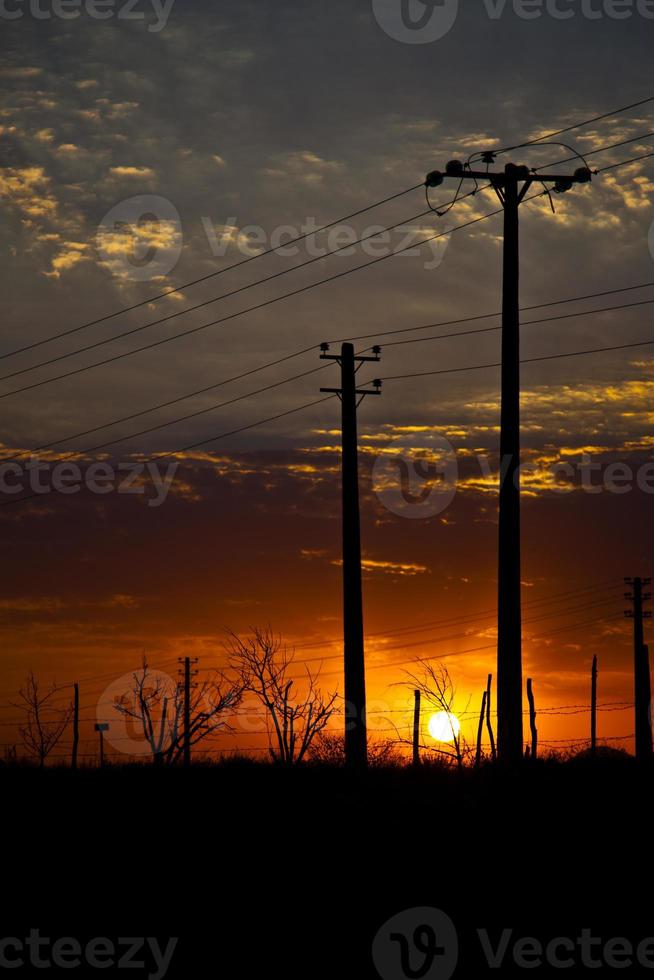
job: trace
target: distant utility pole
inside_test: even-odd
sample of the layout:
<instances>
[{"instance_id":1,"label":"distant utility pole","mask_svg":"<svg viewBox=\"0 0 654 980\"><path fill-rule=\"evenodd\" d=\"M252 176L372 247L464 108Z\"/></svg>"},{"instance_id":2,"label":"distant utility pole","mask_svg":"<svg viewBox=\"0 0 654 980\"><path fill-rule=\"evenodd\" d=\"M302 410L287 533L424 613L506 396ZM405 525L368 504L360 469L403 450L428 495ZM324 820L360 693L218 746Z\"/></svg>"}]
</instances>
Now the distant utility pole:
<instances>
[{"instance_id":1,"label":"distant utility pole","mask_svg":"<svg viewBox=\"0 0 654 980\"><path fill-rule=\"evenodd\" d=\"M74 683L73 721L73 740L72 749L71 768L75 770L78 764L79 730L79 687L78 683Z\"/></svg>"},{"instance_id":2,"label":"distant utility pole","mask_svg":"<svg viewBox=\"0 0 654 980\"><path fill-rule=\"evenodd\" d=\"M340 355L329 354L329 344L323 343L321 347L321 359L337 361L341 368L341 388L321 388L322 392L337 394L342 404L342 531L344 623L345 751L346 765L363 770L367 764L365 667L363 623L357 431L357 407L367 395L380 395L382 383L378 378L372 382L373 389L357 389L356 374L364 363L380 361L381 348L374 347L372 356L355 355L353 344L343 342Z\"/></svg>"},{"instance_id":3,"label":"distant utility pole","mask_svg":"<svg viewBox=\"0 0 654 980\"><path fill-rule=\"evenodd\" d=\"M99 733L99 742L100 764L100 768L104 768L104 733L109 730L109 723L95 723L95 731Z\"/></svg>"},{"instance_id":4,"label":"distant utility pole","mask_svg":"<svg viewBox=\"0 0 654 980\"><path fill-rule=\"evenodd\" d=\"M483 729L486 714L487 690L484 690L482 696L481 710L478 727L475 763L475 768L479 768L481 762Z\"/></svg>"},{"instance_id":5,"label":"distant utility pole","mask_svg":"<svg viewBox=\"0 0 654 980\"><path fill-rule=\"evenodd\" d=\"M417 768L420 764L420 754L419 750L420 730L421 700L421 694L420 690L415 690L414 695L414 711L413 734L413 766Z\"/></svg>"},{"instance_id":6,"label":"distant utility pole","mask_svg":"<svg viewBox=\"0 0 654 980\"><path fill-rule=\"evenodd\" d=\"M487 680L486 697L486 721L489 737L492 761L496 762L497 757L495 740L492 726L491 709L492 687L492 674L488 674Z\"/></svg>"},{"instance_id":7,"label":"distant utility pole","mask_svg":"<svg viewBox=\"0 0 654 980\"><path fill-rule=\"evenodd\" d=\"M598 666L598 658L594 655L593 660L591 674L591 752L595 755L597 746L597 688Z\"/></svg>"},{"instance_id":8,"label":"distant utility pole","mask_svg":"<svg viewBox=\"0 0 654 980\"><path fill-rule=\"evenodd\" d=\"M643 603L651 598L651 593L643 593L643 587L650 584L651 578L625 578L625 583L632 586L632 593L625 593L625 597L633 603L633 609L626 611L625 615L634 621L634 670L635 692L635 729L636 757L641 760L649 760L652 756L651 703L651 687L649 651L644 641L644 631L643 622L644 618L651 618L651 611L644 611Z\"/></svg>"},{"instance_id":9,"label":"distant utility pole","mask_svg":"<svg viewBox=\"0 0 654 980\"><path fill-rule=\"evenodd\" d=\"M192 671L191 666L192 663L198 663L197 658L193 659L186 657L178 661L183 664L183 683L184 688L183 715L183 763L184 767L190 767L191 763L191 690L192 686L191 677L198 671Z\"/></svg>"},{"instance_id":10,"label":"distant utility pole","mask_svg":"<svg viewBox=\"0 0 654 980\"><path fill-rule=\"evenodd\" d=\"M521 620L520 497L519 326L519 208L532 184L536 182L559 193L570 190L575 183L588 183L593 176L587 167L580 168L571 176L534 173L527 167L508 163L503 172L472 170L461 161L455 160L447 164L445 172L434 171L426 177L426 187L439 187L446 177L478 183L489 182L496 192L504 211L504 238L500 466L498 584L498 671L497 684L498 756L500 761L511 764L521 761L523 751ZM482 162L489 167L495 162L495 153L487 152L482 155Z\"/></svg>"}]
</instances>

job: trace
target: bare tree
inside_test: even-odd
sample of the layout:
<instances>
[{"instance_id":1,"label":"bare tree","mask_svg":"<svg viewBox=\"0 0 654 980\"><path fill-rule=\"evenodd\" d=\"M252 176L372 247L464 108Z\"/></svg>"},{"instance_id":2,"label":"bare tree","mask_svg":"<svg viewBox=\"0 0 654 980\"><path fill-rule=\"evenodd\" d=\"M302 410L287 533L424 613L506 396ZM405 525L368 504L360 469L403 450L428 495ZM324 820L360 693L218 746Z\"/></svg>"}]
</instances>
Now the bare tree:
<instances>
[{"instance_id":1,"label":"bare tree","mask_svg":"<svg viewBox=\"0 0 654 980\"><path fill-rule=\"evenodd\" d=\"M25 684L19 691L20 701L12 704L24 712L26 719L24 725L18 726L21 737L29 754L38 760L40 768L44 767L47 758L60 741L72 717L72 703L63 708L53 703L53 699L62 689L53 682L45 691L40 688L40 684L34 673L29 671Z\"/></svg>"},{"instance_id":2,"label":"bare tree","mask_svg":"<svg viewBox=\"0 0 654 980\"><path fill-rule=\"evenodd\" d=\"M133 674L133 683L131 691L127 692L114 704L114 708L125 717L131 719L137 724L150 748L154 764L176 765L183 755L185 733L183 729L184 701L184 688L182 682L172 683L165 678L152 676L145 657L141 669ZM215 676L198 684L192 689L190 707L190 741L191 747L218 733L231 730L227 720L229 712L237 707L242 697L242 689L238 683L231 683L217 671Z\"/></svg>"},{"instance_id":3,"label":"bare tree","mask_svg":"<svg viewBox=\"0 0 654 980\"><path fill-rule=\"evenodd\" d=\"M442 749L432 750L455 761L458 768L463 768L465 758L470 754L470 749L460 735L459 728L454 722L454 706L456 695L456 690L447 668L440 664L434 664L423 662L423 674L417 675L410 672L406 672L410 680L411 690L420 690L422 696L425 701L445 714L449 721L454 751L450 752Z\"/></svg>"},{"instance_id":4,"label":"bare tree","mask_svg":"<svg viewBox=\"0 0 654 980\"><path fill-rule=\"evenodd\" d=\"M287 765L299 764L303 761L317 735L324 730L334 710L337 692L324 696L317 684L319 675L306 668L304 693L295 698L295 681L287 675L295 655L288 651L281 638L269 627L265 629L253 628L251 634L243 639L233 633L227 647L231 665L240 679L243 690L254 694L266 710L268 723L269 751L273 760Z\"/></svg>"}]
</instances>

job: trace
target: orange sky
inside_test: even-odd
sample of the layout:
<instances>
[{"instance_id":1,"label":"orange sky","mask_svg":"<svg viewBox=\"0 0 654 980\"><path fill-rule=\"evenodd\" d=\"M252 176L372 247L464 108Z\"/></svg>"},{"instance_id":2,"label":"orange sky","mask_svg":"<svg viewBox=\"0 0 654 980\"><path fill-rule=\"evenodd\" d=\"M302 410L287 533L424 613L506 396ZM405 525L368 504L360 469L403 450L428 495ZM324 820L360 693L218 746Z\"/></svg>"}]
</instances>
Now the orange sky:
<instances>
[{"instance_id":1,"label":"orange sky","mask_svg":"<svg viewBox=\"0 0 654 980\"><path fill-rule=\"evenodd\" d=\"M16 741L16 709L9 704L28 669L34 669L42 682L81 683L83 752L95 753L94 719L117 719L102 692L147 656L151 664L175 677L177 656L200 657L200 671L225 665L225 628L244 633L250 625L272 625L313 669L320 668L323 688L341 690L338 454L308 444L326 437L305 432L307 446L287 451L256 451L184 460L164 506L148 509L143 498L118 495L52 495L2 512L5 560L11 568L10 586L0 604L6 666L2 682L4 744ZM372 488L370 454L363 453L361 469L362 522L369 709L372 736L408 735L412 705L408 671L419 671L418 658L444 658L457 690L456 709L463 716L463 736L474 742L477 714L487 673L495 673L495 494L461 477L461 486L447 510L429 519L413 520L389 511ZM588 705L591 660L597 653L600 666L600 737L631 735L633 714L614 702L631 702L631 624L624 619L623 575L648 573L647 495L556 493L541 489L523 501L524 673L534 679L541 744L588 737L589 715L575 706ZM222 747L261 747L266 741L252 732L256 715L216 744ZM548 715L547 708L571 712Z\"/></svg>"}]
</instances>

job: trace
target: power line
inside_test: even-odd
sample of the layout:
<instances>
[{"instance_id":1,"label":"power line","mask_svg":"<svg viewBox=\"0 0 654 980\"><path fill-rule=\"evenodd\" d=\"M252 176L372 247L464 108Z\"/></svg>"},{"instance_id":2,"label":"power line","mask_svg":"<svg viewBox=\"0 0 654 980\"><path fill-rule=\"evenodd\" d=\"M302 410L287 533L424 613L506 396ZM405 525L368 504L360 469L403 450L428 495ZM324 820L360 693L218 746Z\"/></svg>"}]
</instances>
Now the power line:
<instances>
[{"instance_id":1,"label":"power line","mask_svg":"<svg viewBox=\"0 0 654 980\"><path fill-rule=\"evenodd\" d=\"M654 152L652 152L618 163L601 168L597 173L603 173L615 169L650 158L654 156Z\"/></svg>"},{"instance_id":2,"label":"power line","mask_svg":"<svg viewBox=\"0 0 654 980\"><path fill-rule=\"evenodd\" d=\"M476 631L472 629L467 631L440 637L428 637L422 640L405 643L398 647L382 647L373 652L380 653L393 652L397 650L405 650L412 647L449 642L469 637ZM524 620L525 625L567 615L600 607L606 605L608 599L603 599L596 602L577 605L567 609L554 611ZM301 659L292 661L294 664L303 665L310 663L341 659L342 653ZM615 597L612 602L623 602L619 597Z\"/></svg>"},{"instance_id":3,"label":"power line","mask_svg":"<svg viewBox=\"0 0 654 980\"><path fill-rule=\"evenodd\" d=\"M581 311L522 322L520 326L524 327L535 324L546 323L569 319L581 316L586 316L635 308L653 304L654 299L632 303L616 305L593 310ZM497 331L502 328L498 326L477 329L448 335L438 335L434 337L423 337L391 342L384 345L390 347L450 338Z\"/></svg>"},{"instance_id":4,"label":"power line","mask_svg":"<svg viewBox=\"0 0 654 980\"><path fill-rule=\"evenodd\" d=\"M175 454L188 451L210 442L218 440L245 430L250 429L266 422L275 420L289 414L300 411L319 403L320 402L311 402L306 405L275 416L273 416L255 423L224 433L218 435L171 452L153 457L150 458L150 461L166 458ZM651 343L654 343L654 341L645 341L640 343L625 345L618 345L611 347L600 348L584 351L571 352L526 359L521 363L528 363L540 360L547 360L568 357L581 356L586 354L595 353L606 351L612 351L634 347L645 346ZM404 375L390 376L385 380L395 380L432 375L454 373L470 370L477 370L487 368L501 366L498 364L488 364L486 365L480 365L440 370L431 372L423 372L410 375ZM424 240L423 244L426 242L442 236L442 235L452 233L452 231L469 226L485 219L500 212L496 211L471 221L447 232L432 237L432 238ZM341 276L365 267L368 265L374 264L390 256L387 255L376 259L371 262L352 270L348 270L331 278L338 278ZM32 499L35 497L40 495L36 494L32 494L27 496L5 502L2 506L23 502L25 500ZM295 293L291 293L286 296L278 297L268 303L275 302L281 299L285 298L289 295L295 295ZM536 197L542 196L542 192L527 199L528 200L532 200ZM37 387L46 382L41 382L36 385L30 386L28 387ZM203 327L195 328L196 329L202 329L212 324L207 324ZM314 288L310 286L296 292L301 292L308 288ZM13 394L18 392L4 393L7 394ZM588 311L591 312L603 312L601 311ZM629 288L640 288L638 287L626 287ZM149 346L159 346L157 344ZM533 323L538 321L529 321ZM436 338L427 338L431 340ZM48 379L52 381L57 379ZM79 455L79 453L75 453L74 455ZM165 342L164 340L157 343ZM390 254L398 254L398 252ZM242 313L248 311L240 311ZM242 314L234 314L238 316ZM171 340L175 338L167 338ZM126 355L118 355L122 357ZM85 368L79 370L87 370ZM74 374L78 372L70 372ZM318 400L323 401L324 399ZM616 309L620 307L615 307Z\"/></svg>"},{"instance_id":5,"label":"power line","mask_svg":"<svg viewBox=\"0 0 654 980\"><path fill-rule=\"evenodd\" d=\"M512 150L535 145L535 144L589 125L594 122L598 122L654 101L654 96L652 96L623 107L590 118L561 129L513 146L508 146L492 152L498 155L508 152Z\"/></svg>"},{"instance_id":6,"label":"power line","mask_svg":"<svg viewBox=\"0 0 654 980\"><path fill-rule=\"evenodd\" d=\"M214 435L177 449L149 456L144 462L155 462L178 455L211 443L307 409L334 397L330 395L324 399L320 399L226 432ZM566 352L521 359L519 363L530 363L588 355L595 353L612 352L620 350L631 349L654 344L654 339L634 343L610 346L578 351ZM429 376L445 375L501 367L499 362L480 365L471 365L391 376L387 376L383 381L404 380ZM34 493L26 496L3 502L0 507L12 505L42 496ZM66 459L76 457L92 450L72 452ZM153 428L166 427L177 420L172 421ZM268 387L277 387L285 382L280 382ZM132 437L128 436L113 442L119 442ZM233 400L237 401L249 396L245 395ZM104 443L102 448L113 443ZM313 373L313 369L305 374Z\"/></svg>"},{"instance_id":7,"label":"power line","mask_svg":"<svg viewBox=\"0 0 654 980\"><path fill-rule=\"evenodd\" d=\"M584 150L584 158L592 156L625 146L649 138L654 137L654 130L647 133L638 135L638 136L588 151ZM531 168L532 172L536 173L540 170L563 164L577 160L578 156L574 156L561 160L555 160L537 167Z\"/></svg>"},{"instance_id":8,"label":"power line","mask_svg":"<svg viewBox=\"0 0 654 980\"><path fill-rule=\"evenodd\" d=\"M399 666L414 665L435 660L441 660L489 650L497 650L497 639L492 643L451 653L437 654L432 656L415 658L401 661L392 661L388 663L374 664L368 664L366 670L387 669ZM623 616L620 612L619 614L599 617L580 623L574 624L545 631L526 638L529 642L562 632L569 632L607 621L618 619L622 620ZM340 674L340 671L321 672L319 676L324 677ZM389 647L385 650L379 652L393 652ZM406 648L402 646L393 649L401 650Z\"/></svg>"},{"instance_id":9,"label":"power line","mask_svg":"<svg viewBox=\"0 0 654 980\"><path fill-rule=\"evenodd\" d=\"M240 380L264 370L281 364L315 350L316 344L286 355L242 373L131 414L76 433L69 434L61 438L24 451L0 458L0 462L8 462L49 449L65 441L83 437L124 422L130 421L161 409L208 392L232 382ZM502 315L498 312L419 326L356 336L342 339L353 340L368 339L429 329L440 326L455 325ZM654 285L654 281L642 284L582 295L521 308L521 313L594 298L648 288ZM499 326L480 331L463 331L432 338L426 340L450 339L476 333L497 331ZM568 316L580 316L627 308L627 304L594 311L582 311ZM527 321L524 326L534 323L550 322L547 318L540 320ZM413 341L385 344L389 347ZM171 425L183 419L174 419L166 424ZM260 389L249 394L255 394L267 389ZM114 443L105 443L101 448ZM338 343L337 339L329 343ZM87 449L80 453L92 451ZM118 439L113 442L123 441Z\"/></svg>"},{"instance_id":10,"label":"power line","mask_svg":"<svg viewBox=\"0 0 654 980\"><path fill-rule=\"evenodd\" d=\"M654 340L646 340L641 342L603 347L579 351L566 352L521 359L521 364L583 356L590 354L630 349L654 344ZM456 373L500 367L502 365L498 362L481 365L467 366L410 374L391 376L384 378L383 381L399 380L436 375Z\"/></svg>"},{"instance_id":11,"label":"power line","mask_svg":"<svg viewBox=\"0 0 654 980\"><path fill-rule=\"evenodd\" d=\"M267 308L283 300L299 295L367 268L415 248L462 230L498 214L501 210L496 210L445 231L422 239L418 245L412 243L362 264L342 271L297 289L209 322L129 351L122 352L100 361L0 394L0 398L10 397L87 371L160 346L197 333L213 326L229 322L241 316ZM1 377L0 381L28 372L51 362L44 362ZM71 352L63 357L69 357L98 345L91 346ZM297 265L296 270L304 267ZM351 242L345 247L352 247Z\"/></svg>"},{"instance_id":12,"label":"power line","mask_svg":"<svg viewBox=\"0 0 654 980\"><path fill-rule=\"evenodd\" d=\"M354 212L314 229L310 232L285 242L283 244L248 257L225 268L187 282L109 314L104 315L73 328L1 355L0 360L23 353L119 316L133 311L185 290L264 257L301 242L322 232L400 198L424 186L423 182L389 196ZM533 145L547 139L584 126L650 102L654 96L639 102L576 124L566 129L551 133L524 143L494 151L498 154L514 149ZM637 140L637 138L607 148L614 148ZM457 196L450 206L462 199ZM591 153L599 153L603 150L596 150ZM180 311L178 315L190 310Z\"/></svg>"},{"instance_id":13,"label":"power line","mask_svg":"<svg viewBox=\"0 0 654 980\"><path fill-rule=\"evenodd\" d=\"M395 200L424 186L424 181L415 186L399 192L366 207L328 223L303 235L260 253L248 257L227 267L185 283L142 301L49 337L1 355L0 360L17 355L62 338L121 315L138 309L185 290L247 264L307 239L339 224L357 217L369 211Z\"/></svg>"},{"instance_id":14,"label":"power line","mask_svg":"<svg viewBox=\"0 0 654 980\"><path fill-rule=\"evenodd\" d=\"M80 325L1 355L0 360L23 353L127 313L131 312L224 274L228 272L306 240L324 231L398 199L424 186L426 182L422 181L417 184L332 221L275 247L245 258L224 268L195 279L119 310L104 315ZM500 154L511 150L536 144L550 138L618 114L651 102L654 97L650 97L635 103L575 124L569 127L517 145L501 149L493 152ZM604 149L613 148L637 140L636 139L619 143ZM462 199L457 196L452 204ZM596 149L593 153L603 152Z\"/></svg>"},{"instance_id":15,"label":"power line","mask_svg":"<svg viewBox=\"0 0 654 980\"><path fill-rule=\"evenodd\" d=\"M547 605L576 598L581 599L586 598L581 593L591 592L595 594L608 591L615 591L620 580L615 577L600 581L582 588L567 590L537 599L528 601L523 604L526 609L538 605ZM437 627L445 628L467 618L473 618L479 621L486 612L491 613L495 610L483 610L465 617L436 621L415 627L407 627L367 634L369 638L381 636L394 636L401 633L417 631ZM589 608L588 603L565 610L553 610L549 613L538 617L538 621L555 616L563 615ZM81 677L77 683L85 684L91 681L113 679L117 676L115 671ZM177 658L173 658L158 665L149 665L150 670L161 671L166 667L178 664ZM293 664L303 664L326 659L338 659L332 656L303 659L294 659ZM75 686L71 683L57 685L57 694ZM302 649L320 644L294 644L294 649ZM442 641L432 637L422 643ZM326 639L324 643L340 642L341 638L337 640ZM139 667L125 673L138 673ZM608 600L605 599L591 605L601 604ZM466 637L469 633L462 633L459 637ZM393 649L406 649L404 645ZM535 622L535 618L527 622ZM616 584L608 585L609 581ZM56 700L62 700L60 695ZM253 713L248 709L247 714ZM5 697L12 696L6 693ZM579 706L566 706L573 708Z\"/></svg>"},{"instance_id":16,"label":"power line","mask_svg":"<svg viewBox=\"0 0 654 980\"><path fill-rule=\"evenodd\" d=\"M302 411L331 399L336 396L329 395L324 398L318 399L297 407L217 435L206 441L214 442L257 427ZM186 452L205 444L204 442L199 442L170 452L151 457L147 462L151 462ZM0 507L24 502L41 496L41 494L34 493L1 503Z\"/></svg>"},{"instance_id":17,"label":"power line","mask_svg":"<svg viewBox=\"0 0 654 980\"><path fill-rule=\"evenodd\" d=\"M424 211L406 218L396 224L362 237L354 242L350 242L333 250L326 256L315 256L295 266L281 270L263 278L236 288L226 293L208 299L187 308L100 340L88 345L1 376L0 381L7 380L86 352L90 351L141 332L155 326L161 325L184 315L204 308L258 286L263 285L322 261L326 258L363 243L395 229L408 222L415 221L430 214L430 211Z\"/></svg>"},{"instance_id":18,"label":"power line","mask_svg":"<svg viewBox=\"0 0 654 980\"><path fill-rule=\"evenodd\" d=\"M255 281L241 286L221 295L204 300L194 305L155 320L137 326L72 351L55 356L33 365L12 372L0 377L0 381L7 380L101 347L159 325L169 322L187 314L207 307L222 300L233 297L258 286L267 284L289 274L303 269L327 258L369 241L409 223L431 214L431 209L406 218L395 224L365 235L353 242L349 242L332 250L325 255L318 255L296 265L279 271ZM476 188L458 200L473 196L486 188ZM185 336L184 332L178 336Z\"/></svg>"},{"instance_id":19,"label":"power line","mask_svg":"<svg viewBox=\"0 0 654 980\"><path fill-rule=\"evenodd\" d=\"M169 421L160 423L142 430L81 450L74 451L61 458L60 462L66 461L82 455L96 452L107 447L121 443L137 437L167 428L171 425L186 421L239 402L262 393L270 391L313 374L325 369L326 365L320 365L318 368L313 368L250 392L240 395L221 403L207 407Z\"/></svg>"},{"instance_id":20,"label":"power line","mask_svg":"<svg viewBox=\"0 0 654 980\"><path fill-rule=\"evenodd\" d=\"M497 608L491 608L443 620L437 620L408 627L400 627L388 630L365 633L367 639L419 632L434 628L462 624L468 621L478 622L496 616ZM603 592L614 591L618 586L618 580L616 576L609 580L613 584L602 587L603 583L599 583L576 590L569 590L549 597L523 602L523 608L529 608L535 605L543 605L575 597L587 592L595 594ZM293 645L293 649L304 649L342 642L342 636L318 641L312 641Z\"/></svg>"},{"instance_id":21,"label":"power line","mask_svg":"<svg viewBox=\"0 0 654 980\"><path fill-rule=\"evenodd\" d=\"M135 349L117 354L95 363L0 394L0 399L13 396L87 371L160 346L206 329L232 320L243 315L261 310L281 301L304 293L310 290L337 280L372 266L409 250L450 235L501 213L502 208L476 218L448 230L425 238L417 245L413 243L367 262L292 291L218 319ZM0 381L34 370L53 361L49 361L0 377ZM630 159L603 169L608 170L624 166L635 161ZM526 198L525 203L543 196L548 192L543 191ZM65 358L99 345L90 346L61 356ZM653 152L645 156L654 156ZM346 247L353 247L350 242ZM303 265L294 268L299 270Z\"/></svg>"},{"instance_id":22,"label":"power line","mask_svg":"<svg viewBox=\"0 0 654 980\"><path fill-rule=\"evenodd\" d=\"M403 328L355 336L347 339L352 340L377 339L387 336L407 333L444 326L451 326L501 316L501 310L493 313L482 314L453 320L436 322L415 327ZM654 280L632 286L619 288L588 294L571 297L564 299L528 306L520 307L520 312L522 313L554 306L632 291L648 288L654 285ZM338 341L330 341L335 344Z\"/></svg>"},{"instance_id":23,"label":"power line","mask_svg":"<svg viewBox=\"0 0 654 980\"><path fill-rule=\"evenodd\" d=\"M313 374L324 369L327 365L321 365L247 393L240 395L228 400L146 428L81 450L72 451L58 461L62 462L128 441L139 436L145 435L197 417L280 387ZM561 315L525 322L523 326L583 316L652 304L654 300L649 300L630 304L626 304L594 310ZM490 327L469 331L459 332L447 335L438 335L434 337L424 337L392 342L386 345L388 347L440 340L482 333L499 331L501 327ZM56 445L60 442L79 437L88 433L107 428L124 420L117 420L87 431L70 435L61 440L54 441L32 450L27 450L12 456L0 458L0 462L7 462L16 460L24 456L33 454ZM137 417L156 409L152 409L136 413L127 419ZM296 356L292 354L272 363L277 364ZM172 400L173 403L186 399L182 397ZM297 353L304 353L315 348L309 348ZM562 354L557 356L575 356ZM204 388L203 392L211 388ZM601 348L609 350L613 348ZM252 371L245 374L255 373Z\"/></svg>"}]
</instances>

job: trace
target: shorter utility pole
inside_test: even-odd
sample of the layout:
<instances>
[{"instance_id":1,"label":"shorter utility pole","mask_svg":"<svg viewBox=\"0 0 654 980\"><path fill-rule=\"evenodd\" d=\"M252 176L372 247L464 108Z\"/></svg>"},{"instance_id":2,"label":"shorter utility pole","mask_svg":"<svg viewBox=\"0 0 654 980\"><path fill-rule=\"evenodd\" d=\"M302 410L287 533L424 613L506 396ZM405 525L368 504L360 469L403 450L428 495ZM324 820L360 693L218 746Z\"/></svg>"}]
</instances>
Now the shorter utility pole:
<instances>
[{"instance_id":1,"label":"shorter utility pole","mask_svg":"<svg viewBox=\"0 0 654 980\"><path fill-rule=\"evenodd\" d=\"M380 361L381 347L374 346L372 356L356 355L352 343L343 343L340 355L329 354L329 344L322 343L320 359L337 361L341 369L341 388L321 388L322 392L335 394L340 398L342 409L342 539L343 573L344 649L345 744L346 765L363 770L367 765L366 703L361 556L360 511L358 473L357 408L367 395L381 395L382 382L378 378L372 381L372 388L357 388L356 375L364 363Z\"/></svg>"},{"instance_id":2,"label":"shorter utility pole","mask_svg":"<svg viewBox=\"0 0 654 980\"><path fill-rule=\"evenodd\" d=\"M497 758L496 745L493 731L491 715L491 700L492 674L488 674L486 694L486 723L489 736L491 751L491 757L493 762L495 762Z\"/></svg>"},{"instance_id":3,"label":"shorter utility pole","mask_svg":"<svg viewBox=\"0 0 654 980\"><path fill-rule=\"evenodd\" d=\"M73 721L73 740L72 749L71 768L76 771L78 762L79 732L79 687L78 683L74 683Z\"/></svg>"},{"instance_id":4,"label":"shorter utility pole","mask_svg":"<svg viewBox=\"0 0 654 980\"><path fill-rule=\"evenodd\" d=\"M477 736L476 754L475 761L475 768L479 768L481 762L483 729L486 713L487 690L484 690L482 696L481 711L479 721Z\"/></svg>"},{"instance_id":5,"label":"shorter utility pole","mask_svg":"<svg viewBox=\"0 0 654 980\"><path fill-rule=\"evenodd\" d=\"M104 732L109 730L109 723L96 723L94 727L99 734L100 765L100 769L104 767Z\"/></svg>"},{"instance_id":6,"label":"shorter utility pole","mask_svg":"<svg viewBox=\"0 0 654 980\"><path fill-rule=\"evenodd\" d=\"M593 658L591 674L591 750L592 754L596 754L597 742L597 688L598 666L598 659L596 655Z\"/></svg>"},{"instance_id":7,"label":"shorter utility pole","mask_svg":"<svg viewBox=\"0 0 654 980\"><path fill-rule=\"evenodd\" d=\"M186 657L178 661L183 664L183 670L179 672L183 674L183 765L185 768L190 767L191 763L191 690L192 686L191 677L197 673L197 671L192 671L191 664L198 662L197 658Z\"/></svg>"},{"instance_id":8,"label":"shorter utility pole","mask_svg":"<svg viewBox=\"0 0 654 980\"><path fill-rule=\"evenodd\" d=\"M527 695L528 699L531 737L531 751L530 756L532 760L537 759L538 741L538 736L536 724L536 716L535 701L533 691L532 678L527 679Z\"/></svg>"},{"instance_id":9,"label":"shorter utility pole","mask_svg":"<svg viewBox=\"0 0 654 980\"><path fill-rule=\"evenodd\" d=\"M420 754L419 750L420 736L421 695L420 690L415 690L414 695L414 710L413 733L413 766L417 768L420 764Z\"/></svg>"},{"instance_id":10,"label":"shorter utility pole","mask_svg":"<svg viewBox=\"0 0 654 980\"><path fill-rule=\"evenodd\" d=\"M643 587L650 584L651 578L625 578L625 583L632 586L632 593L625 593L625 598L632 602L633 609L626 611L625 615L634 621L634 675L635 697L635 746L637 759L642 761L652 759L651 701L651 683L649 657L649 651L644 641L644 618L651 618L651 611L644 611L643 604L651 598L651 593L643 593Z\"/></svg>"}]
</instances>

